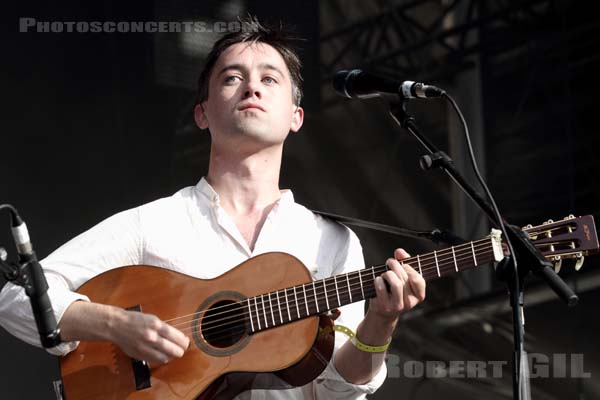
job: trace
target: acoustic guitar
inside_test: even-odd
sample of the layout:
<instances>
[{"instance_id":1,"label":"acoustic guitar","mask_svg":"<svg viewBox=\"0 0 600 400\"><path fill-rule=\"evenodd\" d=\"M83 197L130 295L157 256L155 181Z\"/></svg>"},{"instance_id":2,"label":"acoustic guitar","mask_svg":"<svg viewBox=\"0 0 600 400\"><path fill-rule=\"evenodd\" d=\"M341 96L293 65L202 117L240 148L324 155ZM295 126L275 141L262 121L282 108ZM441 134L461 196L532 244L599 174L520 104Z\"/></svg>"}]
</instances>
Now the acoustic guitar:
<instances>
[{"instance_id":1,"label":"acoustic guitar","mask_svg":"<svg viewBox=\"0 0 600 400\"><path fill-rule=\"evenodd\" d=\"M374 278L387 270L386 264L314 281L306 267L296 258L288 254L273 252L253 257L215 279L202 280L161 268L149 266L130 266L113 269L99 275L82 285L77 292L87 295L92 301L153 314L189 335L191 339L190 347L183 357L154 368L123 353L117 345L105 342L82 342L76 350L60 359L65 400L104 400L111 399L150 400L231 399L244 390L294 387L303 385L315 379L326 366L332 355L334 340L331 319L324 315L327 311L375 296ZM570 216L563 220L523 229L544 256L560 264L563 258L576 258L578 270L586 255L598 252L599 246L593 216L576 217ZM501 260L505 255L499 231L494 230L487 238L408 258L401 262L411 264L427 281Z\"/></svg>"}]
</instances>

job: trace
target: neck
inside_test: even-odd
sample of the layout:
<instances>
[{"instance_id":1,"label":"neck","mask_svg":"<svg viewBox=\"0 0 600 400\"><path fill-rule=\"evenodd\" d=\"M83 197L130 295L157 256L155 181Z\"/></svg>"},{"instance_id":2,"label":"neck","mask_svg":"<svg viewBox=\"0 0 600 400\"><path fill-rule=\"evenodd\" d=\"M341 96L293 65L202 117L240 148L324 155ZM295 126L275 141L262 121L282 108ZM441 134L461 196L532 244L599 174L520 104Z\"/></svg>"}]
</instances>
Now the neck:
<instances>
[{"instance_id":1,"label":"neck","mask_svg":"<svg viewBox=\"0 0 600 400\"><path fill-rule=\"evenodd\" d=\"M272 204L280 198L279 179L282 152L281 148L267 148L249 155L229 152L222 152L213 147L211 151L207 180L219 195L222 207L232 214L241 215L258 212Z\"/></svg>"},{"instance_id":2,"label":"neck","mask_svg":"<svg viewBox=\"0 0 600 400\"><path fill-rule=\"evenodd\" d=\"M293 287L283 289L250 298L244 301L248 323L246 328L252 333L322 313L341 306L375 297L374 279L389 269L385 264L335 276ZM499 234L493 234L487 238L402 260L403 263L409 263L427 281L450 275L466 269L474 268L492 261L499 261L503 256Z\"/></svg>"}]
</instances>

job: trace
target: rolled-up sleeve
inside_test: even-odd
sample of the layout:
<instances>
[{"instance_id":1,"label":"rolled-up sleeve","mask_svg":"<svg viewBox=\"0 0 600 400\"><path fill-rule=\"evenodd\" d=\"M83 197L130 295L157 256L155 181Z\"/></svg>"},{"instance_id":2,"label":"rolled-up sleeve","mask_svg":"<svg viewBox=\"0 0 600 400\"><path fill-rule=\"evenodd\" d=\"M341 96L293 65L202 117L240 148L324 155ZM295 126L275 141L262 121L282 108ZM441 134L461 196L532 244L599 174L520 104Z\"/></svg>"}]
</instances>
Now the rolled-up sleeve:
<instances>
[{"instance_id":1,"label":"rolled-up sleeve","mask_svg":"<svg viewBox=\"0 0 600 400\"><path fill-rule=\"evenodd\" d=\"M16 337L34 346L41 347L41 341L38 333L29 298L22 287L13 284L9 282L5 286L0 294L0 320L4 328L10 333ZM48 282L48 296L51 300L52 305L56 320L59 321L66 310L71 303L78 300L89 301L87 297L69 290L60 276L46 273L46 278ZM63 342L57 346L48 350L51 354L58 355L63 355L77 348L78 342Z\"/></svg>"},{"instance_id":2,"label":"rolled-up sleeve","mask_svg":"<svg viewBox=\"0 0 600 400\"><path fill-rule=\"evenodd\" d=\"M49 286L48 294L58 324L68 307L75 301L89 301L88 297L75 292L78 287L91 278L111 268L136 263L140 260L139 218L137 210L133 209L114 215L63 245L41 262ZM12 335L32 345L42 347L29 299L23 288L8 282L0 293L0 324ZM48 350L49 354L64 355L78 347L78 342L66 342Z\"/></svg>"},{"instance_id":3,"label":"rolled-up sleeve","mask_svg":"<svg viewBox=\"0 0 600 400\"><path fill-rule=\"evenodd\" d=\"M335 360L337 351L349 338L342 333L336 332L335 344L336 343L334 354L327 367L315 381L316 399L365 399L366 395L374 393L385 381L387 374L387 369L384 363L374 377L367 383L358 385L347 381L344 377L341 376L335 367ZM351 314L344 309L346 306L341 309L342 315L334 322L348 327L353 324L348 322L348 318L344 318L344 314ZM351 305L353 306L358 305L363 306L362 302ZM350 328L355 330L355 327Z\"/></svg>"}]
</instances>

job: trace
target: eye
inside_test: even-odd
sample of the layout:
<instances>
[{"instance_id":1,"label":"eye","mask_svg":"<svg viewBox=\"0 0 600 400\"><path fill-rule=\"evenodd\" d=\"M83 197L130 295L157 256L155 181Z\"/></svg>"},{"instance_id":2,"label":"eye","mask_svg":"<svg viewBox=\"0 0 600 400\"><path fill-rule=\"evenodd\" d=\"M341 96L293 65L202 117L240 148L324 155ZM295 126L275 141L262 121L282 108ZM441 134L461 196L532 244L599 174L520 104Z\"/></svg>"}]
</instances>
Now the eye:
<instances>
[{"instance_id":1,"label":"eye","mask_svg":"<svg viewBox=\"0 0 600 400\"><path fill-rule=\"evenodd\" d=\"M272 84L276 84L277 82L273 77L267 76L263 78L263 82L270 85Z\"/></svg>"},{"instance_id":2,"label":"eye","mask_svg":"<svg viewBox=\"0 0 600 400\"><path fill-rule=\"evenodd\" d=\"M232 84L236 82L236 80L241 80L241 78L237 76L233 75L229 75L231 76L226 76L224 79L224 83L227 84Z\"/></svg>"}]
</instances>

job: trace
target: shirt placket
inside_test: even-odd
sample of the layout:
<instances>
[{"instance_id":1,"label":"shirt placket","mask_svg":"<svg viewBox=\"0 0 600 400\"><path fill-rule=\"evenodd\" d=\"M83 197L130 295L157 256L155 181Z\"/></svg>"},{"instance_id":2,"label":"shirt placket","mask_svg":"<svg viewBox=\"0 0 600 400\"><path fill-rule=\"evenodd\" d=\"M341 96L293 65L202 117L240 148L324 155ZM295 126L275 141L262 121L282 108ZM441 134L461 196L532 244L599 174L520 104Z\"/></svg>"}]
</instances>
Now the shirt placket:
<instances>
[{"instance_id":1,"label":"shirt placket","mask_svg":"<svg viewBox=\"0 0 600 400\"><path fill-rule=\"evenodd\" d=\"M220 205L218 200L215 196L211 204L213 213L217 223L220 227L244 252L249 258L252 254L252 253L248 245L244 239L241 233L233 221L225 211Z\"/></svg>"}]
</instances>

